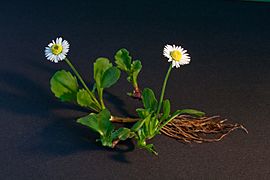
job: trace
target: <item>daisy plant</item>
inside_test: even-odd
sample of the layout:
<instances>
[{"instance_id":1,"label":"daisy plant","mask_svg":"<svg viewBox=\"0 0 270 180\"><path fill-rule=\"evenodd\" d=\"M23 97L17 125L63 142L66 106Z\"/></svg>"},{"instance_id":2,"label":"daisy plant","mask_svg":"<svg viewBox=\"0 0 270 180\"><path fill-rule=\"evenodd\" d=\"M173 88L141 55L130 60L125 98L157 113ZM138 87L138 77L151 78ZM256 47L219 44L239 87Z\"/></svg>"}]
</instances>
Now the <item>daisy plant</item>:
<instances>
[{"instance_id":1,"label":"daisy plant","mask_svg":"<svg viewBox=\"0 0 270 180\"><path fill-rule=\"evenodd\" d=\"M152 153L157 155L153 144L147 144L148 140L153 138L163 130L167 124L177 117L183 114L195 117L202 117L206 113L192 109L184 109L171 112L170 100L164 98L167 83L171 72L173 68L177 68L190 63L190 57L186 50L180 46L170 45L166 45L163 51L163 55L167 58L170 64L162 86L161 93L158 101L154 92L150 88L146 88L141 91L138 84L138 76L142 68L141 60L133 60L127 49L121 49L117 51L114 57L115 66L108 58L103 57L97 58L94 64L94 83L93 87L89 88L81 76L70 61L66 57L69 50L69 43L61 38L57 38L56 41L52 41L45 49L45 55L48 60L55 63L65 61L70 67L73 73L65 70L60 70L55 73L50 80L51 90L57 98L62 101L74 103L78 105L89 109L89 114L78 119L77 122L88 127L101 136L98 140L104 146L114 148L119 141L123 141L129 138L133 138L137 143L138 147L143 148ZM134 90L129 95L142 101L143 107L135 109L139 117L134 119L130 118L122 118L111 115L110 111L106 106L103 99L104 89L113 86L117 82L121 75L121 71L127 75L127 79L132 85ZM131 128L123 127L116 129L112 122L135 122ZM196 140L197 136L191 137ZM217 127L222 126L218 123Z\"/></svg>"},{"instance_id":2,"label":"daisy plant","mask_svg":"<svg viewBox=\"0 0 270 180\"><path fill-rule=\"evenodd\" d=\"M135 137L138 143L139 147L147 149L150 152L157 154L157 153L154 149L154 144L147 144L146 140L153 138L155 135L159 134L161 129L171 121L178 116L182 114L188 114L200 117L206 114L198 110L190 109L186 109L178 110L171 114L170 102L168 99L164 100L164 96L167 83L169 76L173 67L178 68L182 65L189 64L190 60L189 54L180 46L170 45L166 45L163 52L163 55L168 58L168 62L171 62L164 80L159 101L158 102L153 91L149 88L144 88L142 95L143 108L136 109L137 113L141 120L137 122L142 124L139 129L137 129Z\"/></svg>"}]
</instances>

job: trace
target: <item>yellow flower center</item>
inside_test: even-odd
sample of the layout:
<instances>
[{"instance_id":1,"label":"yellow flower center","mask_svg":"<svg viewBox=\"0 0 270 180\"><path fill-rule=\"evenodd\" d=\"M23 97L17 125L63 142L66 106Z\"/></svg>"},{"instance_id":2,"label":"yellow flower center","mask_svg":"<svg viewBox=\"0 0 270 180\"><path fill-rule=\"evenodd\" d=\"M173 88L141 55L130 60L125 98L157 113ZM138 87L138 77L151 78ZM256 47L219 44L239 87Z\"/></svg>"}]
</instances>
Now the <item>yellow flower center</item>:
<instances>
[{"instance_id":1,"label":"yellow flower center","mask_svg":"<svg viewBox=\"0 0 270 180\"><path fill-rule=\"evenodd\" d=\"M62 52L63 48L62 45L56 44L54 44L51 48L53 54L58 55Z\"/></svg>"},{"instance_id":2,"label":"yellow flower center","mask_svg":"<svg viewBox=\"0 0 270 180\"><path fill-rule=\"evenodd\" d=\"M182 55L180 51L176 50L175 50L171 52L170 53L170 54L173 59L173 60L177 61L181 61L180 60L182 57Z\"/></svg>"}]
</instances>

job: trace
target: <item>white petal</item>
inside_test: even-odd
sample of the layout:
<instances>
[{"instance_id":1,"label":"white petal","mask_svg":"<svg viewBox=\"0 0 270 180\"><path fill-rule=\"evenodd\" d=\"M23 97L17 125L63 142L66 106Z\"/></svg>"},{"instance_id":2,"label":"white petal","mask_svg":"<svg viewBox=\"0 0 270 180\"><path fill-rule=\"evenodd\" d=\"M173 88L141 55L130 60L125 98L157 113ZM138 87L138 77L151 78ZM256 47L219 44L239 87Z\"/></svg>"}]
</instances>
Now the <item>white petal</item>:
<instances>
[{"instance_id":1,"label":"white petal","mask_svg":"<svg viewBox=\"0 0 270 180\"><path fill-rule=\"evenodd\" d=\"M60 44L61 46L62 42L62 37L59 37L58 40L58 44Z\"/></svg>"},{"instance_id":2,"label":"white petal","mask_svg":"<svg viewBox=\"0 0 270 180\"><path fill-rule=\"evenodd\" d=\"M176 62L174 61L172 61L172 67L176 66Z\"/></svg>"}]
</instances>

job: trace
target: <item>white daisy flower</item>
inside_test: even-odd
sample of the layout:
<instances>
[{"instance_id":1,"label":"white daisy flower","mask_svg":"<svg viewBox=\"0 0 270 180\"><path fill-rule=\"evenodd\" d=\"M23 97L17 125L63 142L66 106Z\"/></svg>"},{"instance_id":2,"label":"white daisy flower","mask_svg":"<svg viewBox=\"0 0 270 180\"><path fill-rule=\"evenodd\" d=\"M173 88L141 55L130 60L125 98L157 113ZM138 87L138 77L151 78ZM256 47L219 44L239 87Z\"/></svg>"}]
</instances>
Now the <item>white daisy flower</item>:
<instances>
[{"instance_id":1,"label":"white daisy flower","mask_svg":"<svg viewBox=\"0 0 270 180\"><path fill-rule=\"evenodd\" d=\"M57 40L55 42L53 39L52 43L50 43L49 42L48 47L45 48L45 55L47 59L53 62L57 63L65 59L67 54L69 50L69 45L68 41L64 40L60 37L55 39Z\"/></svg>"},{"instance_id":2,"label":"white daisy flower","mask_svg":"<svg viewBox=\"0 0 270 180\"><path fill-rule=\"evenodd\" d=\"M190 60L190 57L188 53L187 52L186 54L187 50L185 50L180 46L170 45L166 45L164 48L163 55L168 58L168 62L172 62L172 67L174 67L179 68L181 64L182 65L189 64Z\"/></svg>"}]
</instances>

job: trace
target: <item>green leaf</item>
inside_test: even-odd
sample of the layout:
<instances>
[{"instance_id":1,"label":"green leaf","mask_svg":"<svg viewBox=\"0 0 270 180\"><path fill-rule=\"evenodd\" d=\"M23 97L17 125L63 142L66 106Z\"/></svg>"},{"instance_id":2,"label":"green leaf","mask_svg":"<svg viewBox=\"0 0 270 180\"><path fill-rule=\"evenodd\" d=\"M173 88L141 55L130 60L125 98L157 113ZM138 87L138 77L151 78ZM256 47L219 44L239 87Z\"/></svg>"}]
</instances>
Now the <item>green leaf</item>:
<instances>
[{"instance_id":1,"label":"green leaf","mask_svg":"<svg viewBox=\"0 0 270 180\"><path fill-rule=\"evenodd\" d=\"M105 71L111 67L112 67L112 65L109 60L109 59L101 57L102 58L99 58L95 61L94 66L94 80L95 78L97 88L99 88L101 84L101 80Z\"/></svg>"},{"instance_id":2,"label":"green leaf","mask_svg":"<svg viewBox=\"0 0 270 180\"><path fill-rule=\"evenodd\" d=\"M140 138L137 142L137 145L141 148L145 149L149 152L155 154L153 155L157 155L159 154L155 151L154 146L153 144L146 144L146 142L144 138L143 138L141 140Z\"/></svg>"},{"instance_id":3,"label":"green leaf","mask_svg":"<svg viewBox=\"0 0 270 180\"><path fill-rule=\"evenodd\" d=\"M76 101L76 96L78 89L78 83L76 77L71 74L70 72L63 70L59 71L57 71L53 76L50 81L51 89L55 96L59 98L63 101Z\"/></svg>"},{"instance_id":4,"label":"green leaf","mask_svg":"<svg viewBox=\"0 0 270 180\"><path fill-rule=\"evenodd\" d=\"M99 127L97 118L96 114L92 113L90 114L89 115L78 119L77 122L90 128L94 131L100 133L98 134L102 134L102 132Z\"/></svg>"},{"instance_id":5,"label":"green leaf","mask_svg":"<svg viewBox=\"0 0 270 180\"><path fill-rule=\"evenodd\" d=\"M131 131L134 132L138 131L144 124L146 119L145 117L144 119L142 119L138 121L132 126Z\"/></svg>"},{"instance_id":6,"label":"green leaf","mask_svg":"<svg viewBox=\"0 0 270 180\"><path fill-rule=\"evenodd\" d=\"M110 116L111 118L110 112L106 109L103 110L99 113L97 115L98 124L100 131L101 129L102 135L104 135L110 132L111 130L112 132L112 127L113 127L112 123L110 121Z\"/></svg>"},{"instance_id":7,"label":"green leaf","mask_svg":"<svg viewBox=\"0 0 270 180\"><path fill-rule=\"evenodd\" d=\"M97 114L92 113L89 115L81 118L77 120L77 122L84 125L89 127L93 130L97 132L102 136L107 137L107 138L111 136L111 134L114 129L114 128L111 122L110 121L110 112L106 109L103 110Z\"/></svg>"},{"instance_id":8,"label":"green leaf","mask_svg":"<svg viewBox=\"0 0 270 180\"><path fill-rule=\"evenodd\" d=\"M112 136L114 138L112 139L117 139L117 138L123 141L124 140L128 139L130 134L130 129L126 128L119 128L118 130L114 132Z\"/></svg>"},{"instance_id":9,"label":"green leaf","mask_svg":"<svg viewBox=\"0 0 270 180\"><path fill-rule=\"evenodd\" d=\"M145 139L146 137L143 130L141 129L140 128L137 132L138 142L140 145L145 145L146 144Z\"/></svg>"},{"instance_id":10,"label":"green leaf","mask_svg":"<svg viewBox=\"0 0 270 180\"><path fill-rule=\"evenodd\" d=\"M159 154L155 151L154 146L153 144L148 144L144 147L148 152L152 153L157 156Z\"/></svg>"},{"instance_id":11,"label":"green leaf","mask_svg":"<svg viewBox=\"0 0 270 180\"><path fill-rule=\"evenodd\" d=\"M159 122L157 118L153 117L152 117L149 122L149 131L148 129L149 133L149 137L147 138L152 138L155 134L156 136L156 132L158 131L158 126Z\"/></svg>"},{"instance_id":12,"label":"green leaf","mask_svg":"<svg viewBox=\"0 0 270 180\"><path fill-rule=\"evenodd\" d=\"M146 109L149 108L153 111L156 111L157 107L157 103L158 104L153 91L149 88L145 88L143 91L142 95L142 99L144 106Z\"/></svg>"},{"instance_id":13,"label":"green leaf","mask_svg":"<svg viewBox=\"0 0 270 180\"><path fill-rule=\"evenodd\" d=\"M113 140L111 136L101 136L100 140L103 146L112 147L112 142Z\"/></svg>"},{"instance_id":14,"label":"green leaf","mask_svg":"<svg viewBox=\"0 0 270 180\"><path fill-rule=\"evenodd\" d=\"M151 114L149 115L145 118L144 129L144 133L146 137L149 136L149 135L151 131L150 127L151 129L150 124L151 118Z\"/></svg>"},{"instance_id":15,"label":"green leaf","mask_svg":"<svg viewBox=\"0 0 270 180\"><path fill-rule=\"evenodd\" d=\"M164 100L163 103L163 113L161 119L162 120L167 119L169 117L170 113L170 102L167 98L167 100Z\"/></svg>"},{"instance_id":16,"label":"green leaf","mask_svg":"<svg viewBox=\"0 0 270 180\"><path fill-rule=\"evenodd\" d=\"M146 118L149 114L150 109L137 108L136 111L139 117L142 119Z\"/></svg>"},{"instance_id":17,"label":"green leaf","mask_svg":"<svg viewBox=\"0 0 270 180\"><path fill-rule=\"evenodd\" d=\"M105 71L101 80L101 84L100 87L103 88L108 88L117 82L117 81L120 77L120 73L121 73L119 69L115 67L111 67Z\"/></svg>"},{"instance_id":18,"label":"green leaf","mask_svg":"<svg viewBox=\"0 0 270 180\"><path fill-rule=\"evenodd\" d=\"M95 103L91 98L88 92L84 89L80 89L78 93L77 94L77 102L80 106L84 107L88 107L96 111L99 111L99 107L97 107Z\"/></svg>"},{"instance_id":19,"label":"green leaf","mask_svg":"<svg viewBox=\"0 0 270 180\"><path fill-rule=\"evenodd\" d=\"M123 49L118 50L115 55L115 63L116 63L118 68L124 71L127 71L131 69L131 59L132 59L130 55L129 57L129 53L126 49L122 48Z\"/></svg>"},{"instance_id":20,"label":"green leaf","mask_svg":"<svg viewBox=\"0 0 270 180\"><path fill-rule=\"evenodd\" d=\"M204 112L193 109L181 109L183 110L178 110L174 113L179 115L182 114L187 114L195 116L200 117L204 116L206 114Z\"/></svg>"},{"instance_id":21,"label":"green leaf","mask_svg":"<svg viewBox=\"0 0 270 180\"><path fill-rule=\"evenodd\" d=\"M114 130L114 127L110 121L110 112L106 109L105 109L100 112L101 113L95 114L93 113L85 117L83 117L77 120L77 122L90 128L96 132L98 132L100 135L100 139L97 140L100 141L101 141L102 145L105 146L112 147L112 143L113 139L112 138L112 134Z\"/></svg>"}]
</instances>

